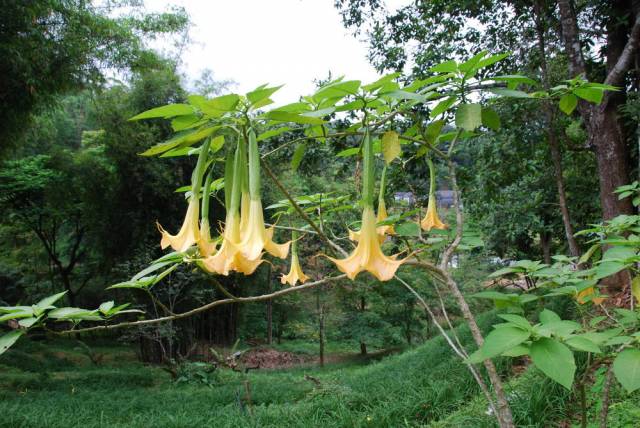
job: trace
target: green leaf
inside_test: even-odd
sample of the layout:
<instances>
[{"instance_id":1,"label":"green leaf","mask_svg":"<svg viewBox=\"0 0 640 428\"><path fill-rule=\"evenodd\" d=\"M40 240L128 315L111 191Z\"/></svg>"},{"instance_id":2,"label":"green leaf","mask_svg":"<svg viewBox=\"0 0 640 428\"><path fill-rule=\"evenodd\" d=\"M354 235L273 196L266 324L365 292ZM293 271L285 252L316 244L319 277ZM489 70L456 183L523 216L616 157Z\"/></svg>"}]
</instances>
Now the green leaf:
<instances>
[{"instance_id":1,"label":"green leaf","mask_svg":"<svg viewBox=\"0 0 640 428\"><path fill-rule=\"evenodd\" d=\"M277 136L282 134L291 130L292 128L284 126L283 127L279 127L274 129L269 130L259 135L256 140L258 142Z\"/></svg>"},{"instance_id":2,"label":"green leaf","mask_svg":"<svg viewBox=\"0 0 640 428\"><path fill-rule=\"evenodd\" d=\"M36 305L37 306L44 309L48 309L49 308L56 302L65 295L66 295L67 291L63 291L65 292L58 293L54 295L45 298L38 302Z\"/></svg>"},{"instance_id":3,"label":"green leaf","mask_svg":"<svg viewBox=\"0 0 640 428\"><path fill-rule=\"evenodd\" d=\"M303 116L300 114L293 113L277 110L273 110L265 114L265 118L272 120L284 122L292 122L302 124L312 124L316 125L325 123L322 119L313 117Z\"/></svg>"},{"instance_id":4,"label":"green leaf","mask_svg":"<svg viewBox=\"0 0 640 428\"><path fill-rule=\"evenodd\" d=\"M345 149L337 153L336 156L341 157L346 157L353 156L359 153L360 152L360 148L358 147L355 147L351 148Z\"/></svg>"},{"instance_id":5,"label":"green leaf","mask_svg":"<svg viewBox=\"0 0 640 428\"><path fill-rule=\"evenodd\" d=\"M217 97L208 100L204 97L192 96L189 97L189 102L195 105L206 115L216 118L223 116L224 114L234 110L240 101L239 95L235 94L229 94Z\"/></svg>"},{"instance_id":6,"label":"green leaf","mask_svg":"<svg viewBox=\"0 0 640 428\"><path fill-rule=\"evenodd\" d=\"M420 232L419 225L415 222L405 222L396 226L395 229L396 233L401 236L418 236Z\"/></svg>"},{"instance_id":7,"label":"green leaf","mask_svg":"<svg viewBox=\"0 0 640 428\"><path fill-rule=\"evenodd\" d=\"M453 60L450 60L443 62L430 68L428 71L436 73L443 73L456 72L458 69L457 63Z\"/></svg>"},{"instance_id":8,"label":"green leaf","mask_svg":"<svg viewBox=\"0 0 640 428\"><path fill-rule=\"evenodd\" d=\"M355 95L360 87L361 82L358 80L354 80L350 81L341 81L329 84L319 89L313 96L314 99L318 101L331 98L342 98L349 95Z\"/></svg>"},{"instance_id":9,"label":"green leaf","mask_svg":"<svg viewBox=\"0 0 640 428\"><path fill-rule=\"evenodd\" d=\"M255 105L271 96L274 93L284 86L284 85L273 87L266 87L263 84L262 86L246 94L247 99L248 99L252 106L256 106Z\"/></svg>"},{"instance_id":10,"label":"green leaf","mask_svg":"<svg viewBox=\"0 0 640 428\"><path fill-rule=\"evenodd\" d=\"M495 130L499 130L501 126L500 118L497 113L493 110L488 108L482 108L482 124L488 128Z\"/></svg>"},{"instance_id":11,"label":"green leaf","mask_svg":"<svg viewBox=\"0 0 640 428\"><path fill-rule=\"evenodd\" d=\"M388 131L383 134L382 139L382 151L384 159L387 165L391 163L395 159L399 157L401 153L401 148L400 146L398 133L394 131Z\"/></svg>"},{"instance_id":12,"label":"green leaf","mask_svg":"<svg viewBox=\"0 0 640 428\"><path fill-rule=\"evenodd\" d=\"M457 98L458 97L452 96L451 96L439 102L432 110L430 114L430 118L434 118L438 116L446 111L456 102Z\"/></svg>"},{"instance_id":13,"label":"green leaf","mask_svg":"<svg viewBox=\"0 0 640 428\"><path fill-rule=\"evenodd\" d=\"M551 339L546 338L542 338L532 343L530 350L530 356L535 366L539 369L547 376L560 384L569 390L571 390L576 368L574 356L570 349L561 343Z\"/></svg>"},{"instance_id":14,"label":"green leaf","mask_svg":"<svg viewBox=\"0 0 640 428\"><path fill-rule=\"evenodd\" d=\"M80 308L68 307L59 308L52 311L47 314L48 318L63 320L85 320L98 321L103 319L98 315L98 310L89 310Z\"/></svg>"},{"instance_id":15,"label":"green leaf","mask_svg":"<svg viewBox=\"0 0 640 428\"><path fill-rule=\"evenodd\" d=\"M601 279L612 275L620 271L624 270L626 266L624 263L610 261L606 261L598 264L596 268L596 272L595 279Z\"/></svg>"},{"instance_id":16,"label":"green leaf","mask_svg":"<svg viewBox=\"0 0 640 428\"><path fill-rule=\"evenodd\" d=\"M24 330L14 330L0 337L0 355L6 351L24 334Z\"/></svg>"},{"instance_id":17,"label":"green leaf","mask_svg":"<svg viewBox=\"0 0 640 428\"><path fill-rule=\"evenodd\" d=\"M187 104L169 104L167 105L151 109L137 115L129 119L129 121L134 121L143 119L154 118L168 118L177 116L192 115L194 111L193 107Z\"/></svg>"},{"instance_id":18,"label":"green leaf","mask_svg":"<svg viewBox=\"0 0 640 428\"><path fill-rule=\"evenodd\" d=\"M304 156L306 149L306 144L302 143L297 146L292 157L291 162L291 167L294 172L297 170Z\"/></svg>"},{"instance_id":19,"label":"green leaf","mask_svg":"<svg viewBox=\"0 0 640 428\"><path fill-rule=\"evenodd\" d=\"M506 52L508 53L504 53L493 55L487 58L481 60L476 64L476 68L478 69L486 67L494 64L509 56L512 53Z\"/></svg>"},{"instance_id":20,"label":"green leaf","mask_svg":"<svg viewBox=\"0 0 640 428\"><path fill-rule=\"evenodd\" d=\"M559 106L560 110L564 112L565 114L570 115L575 109L577 107L578 101L577 97L573 94L567 93L560 98L559 102Z\"/></svg>"},{"instance_id":21,"label":"green leaf","mask_svg":"<svg viewBox=\"0 0 640 428\"><path fill-rule=\"evenodd\" d=\"M521 344L501 354L502 356L511 357L518 357L529 354L529 347L525 345Z\"/></svg>"},{"instance_id":22,"label":"green leaf","mask_svg":"<svg viewBox=\"0 0 640 428\"><path fill-rule=\"evenodd\" d=\"M544 309L539 315L539 319L541 323L545 324L557 321L561 321L561 319L559 315L552 311L547 309Z\"/></svg>"},{"instance_id":23,"label":"green leaf","mask_svg":"<svg viewBox=\"0 0 640 428\"><path fill-rule=\"evenodd\" d=\"M525 341L529 338L529 332L514 326L507 325L507 326L495 329L487 336L484 343L480 349L484 359L492 358L501 354L511 349Z\"/></svg>"},{"instance_id":24,"label":"green leaf","mask_svg":"<svg viewBox=\"0 0 640 428\"><path fill-rule=\"evenodd\" d=\"M594 88L577 88L572 92L577 96L583 99L596 104L600 104L603 98L604 93L603 90Z\"/></svg>"},{"instance_id":25,"label":"green leaf","mask_svg":"<svg viewBox=\"0 0 640 428\"><path fill-rule=\"evenodd\" d=\"M114 301L103 302L99 307L99 310L101 313L106 315L114 306Z\"/></svg>"},{"instance_id":26,"label":"green leaf","mask_svg":"<svg viewBox=\"0 0 640 428\"><path fill-rule=\"evenodd\" d=\"M634 349L625 349L617 356L613 363L613 370L616 377L625 389L630 393L640 388L640 350Z\"/></svg>"},{"instance_id":27,"label":"green leaf","mask_svg":"<svg viewBox=\"0 0 640 428\"><path fill-rule=\"evenodd\" d=\"M208 137L221 127L218 126L211 127L206 127L183 132L175 135L175 136L165 142L153 146L139 155L143 156L152 156L163 153L179 146L183 146L187 147Z\"/></svg>"},{"instance_id":28,"label":"green leaf","mask_svg":"<svg viewBox=\"0 0 640 428\"><path fill-rule=\"evenodd\" d=\"M472 131L482 125L482 110L480 104L474 103L464 104L459 105L456 112L455 119L456 126L463 129L468 131Z\"/></svg>"},{"instance_id":29,"label":"green leaf","mask_svg":"<svg viewBox=\"0 0 640 428\"><path fill-rule=\"evenodd\" d=\"M521 316L513 314L498 314L498 318L499 317L507 321L512 324L516 325L516 326L528 331L531 329L531 325L527 319Z\"/></svg>"},{"instance_id":30,"label":"green leaf","mask_svg":"<svg viewBox=\"0 0 640 428\"><path fill-rule=\"evenodd\" d=\"M433 144L436 140L445 124L445 120L437 120L430 123L426 128L424 132L426 141L429 144Z\"/></svg>"},{"instance_id":31,"label":"green leaf","mask_svg":"<svg viewBox=\"0 0 640 428\"><path fill-rule=\"evenodd\" d=\"M598 346L592 341L584 337L579 336L575 336L565 340L566 343L571 347L578 350L587 352L598 353L602 352Z\"/></svg>"}]
</instances>

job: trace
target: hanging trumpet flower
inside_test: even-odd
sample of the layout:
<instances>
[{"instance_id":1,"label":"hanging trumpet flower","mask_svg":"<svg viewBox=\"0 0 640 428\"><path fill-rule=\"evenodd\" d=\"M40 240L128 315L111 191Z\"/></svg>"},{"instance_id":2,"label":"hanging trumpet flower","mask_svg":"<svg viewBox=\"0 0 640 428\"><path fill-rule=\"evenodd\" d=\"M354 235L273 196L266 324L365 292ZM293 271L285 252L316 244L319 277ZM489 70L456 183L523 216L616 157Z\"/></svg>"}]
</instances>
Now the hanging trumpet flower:
<instances>
[{"instance_id":1,"label":"hanging trumpet flower","mask_svg":"<svg viewBox=\"0 0 640 428\"><path fill-rule=\"evenodd\" d=\"M374 168L374 158L372 146L368 131L366 129L363 144L363 185L362 200L363 208L361 229L359 233L358 245L351 255L344 259L329 258L335 263L339 270L347 274L348 278L353 279L364 270L368 271L379 280L384 281L391 279L404 260L396 260L397 255L388 257L383 253L380 245L379 236L376 229L376 217L373 206L375 173Z\"/></svg>"},{"instance_id":2,"label":"hanging trumpet flower","mask_svg":"<svg viewBox=\"0 0 640 428\"><path fill-rule=\"evenodd\" d=\"M208 155L210 143L210 139L206 139L201 147L196 167L193 172L192 177L192 185L191 194L188 207L182 227L176 235L171 235L157 222L158 229L162 235L161 242L161 248L164 249L170 246L176 251L183 252L187 250L200 239L199 220L199 197L202 179Z\"/></svg>"},{"instance_id":3,"label":"hanging trumpet flower","mask_svg":"<svg viewBox=\"0 0 640 428\"><path fill-rule=\"evenodd\" d=\"M243 254L246 258L252 260L258 257L264 250L272 255L283 259L287 257L291 242L287 242L283 244L278 244L273 241L274 228L265 229L260 192L261 183L260 180L260 158L256 139L254 131L250 129L248 134L249 150L249 204L246 223L241 231L242 241L241 245Z\"/></svg>"},{"instance_id":4,"label":"hanging trumpet flower","mask_svg":"<svg viewBox=\"0 0 640 428\"><path fill-rule=\"evenodd\" d=\"M202 219L200 225L200 235L197 242L201 257L207 257L213 254L216 249L216 243L212 241L210 233L209 217L210 195L212 179L212 171L211 169L206 178L202 193L202 205L201 209Z\"/></svg>"},{"instance_id":5,"label":"hanging trumpet flower","mask_svg":"<svg viewBox=\"0 0 640 428\"><path fill-rule=\"evenodd\" d=\"M388 216L384 199L386 184L386 174L387 166L385 165L382 172L378 202L377 223L387 220ZM387 235L394 235L395 231L392 225L381 225L376 228L381 245L385 240ZM360 232L353 231L349 230L349 239L356 242L359 240Z\"/></svg>"},{"instance_id":6,"label":"hanging trumpet flower","mask_svg":"<svg viewBox=\"0 0 640 428\"><path fill-rule=\"evenodd\" d=\"M437 211L437 207L435 193L436 184L435 175L435 169L431 159L427 158L430 176L430 184L428 204L426 213L420 224L422 229L429 232L432 229L446 229L449 227L439 219Z\"/></svg>"},{"instance_id":7,"label":"hanging trumpet flower","mask_svg":"<svg viewBox=\"0 0 640 428\"><path fill-rule=\"evenodd\" d=\"M291 264L289 273L286 275L283 274L280 280L282 284L288 284L292 286L295 286L297 282L304 283L310 278L303 272L299 262L297 251L297 246L296 231L292 232L291 251Z\"/></svg>"},{"instance_id":8,"label":"hanging trumpet flower","mask_svg":"<svg viewBox=\"0 0 640 428\"><path fill-rule=\"evenodd\" d=\"M232 161L228 156L225 171L225 202L227 210L222 244L216 253L204 259L201 264L206 271L225 275L232 271L241 272L246 275L251 275L263 261L260 254L253 259L249 259L244 256L241 249L240 212L239 214L242 170L242 163L245 162L242 155L242 141L239 141Z\"/></svg>"}]
</instances>

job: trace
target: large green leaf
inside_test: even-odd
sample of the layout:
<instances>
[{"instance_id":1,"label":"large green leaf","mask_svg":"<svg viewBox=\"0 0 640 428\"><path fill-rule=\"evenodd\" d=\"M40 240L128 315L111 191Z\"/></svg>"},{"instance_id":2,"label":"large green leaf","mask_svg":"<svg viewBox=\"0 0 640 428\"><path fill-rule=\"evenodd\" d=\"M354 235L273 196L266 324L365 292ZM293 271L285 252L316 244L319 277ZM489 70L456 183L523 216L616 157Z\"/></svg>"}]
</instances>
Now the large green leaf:
<instances>
[{"instance_id":1,"label":"large green leaf","mask_svg":"<svg viewBox=\"0 0 640 428\"><path fill-rule=\"evenodd\" d=\"M178 116L190 115L194 113L193 107L187 104L171 104L151 109L137 115L129 119L129 121L134 121L143 119L154 118L168 118Z\"/></svg>"},{"instance_id":2,"label":"large green leaf","mask_svg":"<svg viewBox=\"0 0 640 428\"><path fill-rule=\"evenodd\" d=\"M640 350L634 349L625 349L617 356L613 363L613 370L616 377L626 390L630 393L640 388Z\"/></svg>"},{"instance_id":3,"label":"large green leaf","mask_svg":"<svg viewBox=\"0 0 640 428\"><path fill-rule=\"evenodd\" d=\"M577 97L574 95L569 93L562 96L559 101L559 107L561 111L568 115L572 113L575 109L577 107L578 101Z\"/></svg>"},{"instance_id":4,"label":"large green leaf","mask_svg":"<svg viewBox=\"0 0 640 428\"><path fill-rule=\"evenodd\" d=\"M291 162L291 167L293 171L297 170L304 156L306 149L306 144L302 143L297 146L292 157Z\"/></svg>"},{"instance_id":5,"label":"large green leaf","mask_svg":"<svg viewBox=\"0 0 640 428\"><path fill-rule=\"evenodd\" d=\"M486 337L485 341L480 350L484 359L492 358L501 354L511 349L527 340L530 334L521 328L509 325L495 329Z\"/></svg>"},{"instance_id":6,"label":"large green leaf","mask_svg":"<svg viewBox=\"0 0 640 428\"><path fill-rule=\"evenodd\" d=\"M456 111L455 122L457 127L471 132L482 125L482 109L480 104L474 103L470 103L468 104L463 104L459 105Z\"/></svg>"},{"instance_id":7,"label":"large green leaf","mask_svg":"<svg viewBox=\"0 0 640 428\"><path fill-rule=\"evenodd\" d=\"M355 95L360 87L361 82L358 80L353 80L351 81L343 81L332 83L321 88L313 95L313 98L318 101L326 99L335 98L342 98L349 95Z\"/></svg>"},{"instance_id":8,"label":"large green leaf","mask_svg":"<svg viewBox=\"0 0 640 428\"><path fill-rule=\"evenodd\" d=\"M302 124L312 124L316 125L325 123L322 119L313 117L303 116L299 114L278 110L273 110L265 114L265 118L272 120L286 122L292 122Z\"/></svg>"},{"instance_id":9,"label":"large green leaf","mask_svg":"<svg viewBox=\"0 0 640 428\"><path fill-rule=\"evenodd\" d=\"M500 118L497 113L493 110L489 108L482 108L482 124L488 128L495 130L499 130L501 123Z\"/></svg>"},{"instance_id":10,"label":"large green leaf","mask_svg":"<svg viewBox=\"0 0 640 428\"><path fill-rule=\"evenodd\" d=\"M266 87L266 85L263 85L246 94L246 96L250 103L254 106L261 102L270 96L284 86L284 85L273 87Z\"/></svg>"},{"instance_id":11,"label":"large green leaf","mask_svg":"<svg viewBox=\"0 0 640 428\"><path fill-rule=\"evenodd\" d=\"M434 118L448 110L456 101L458 97L452 96L441 101L431 110L430 114L430 118Z\"/></svg>"},{"instance_id":12,"label":"large green leaf","mask_svg":"<svg viewBox=\"0 0 640 428\"><path fill-rule=\"evenodd\" d=\"M600 104L603 98L604 93L603 90L594 88L578 88L574 90L574 94L579 97L585 100L589 101L593 103Z\"/></svg>"},{"instance_id":13,"label":"large green leaf","mask_svg":"<svg viewBox=\"0 0 640 428\"><path fill-rule=\"evenodd\" d=\"M63 291L65 292L58 293L54 295L44 298L37 303L36 306L43 309L48 309L52 307L52 305L65 295L68 291Z\"/></svg>"},{"instance_id":14,"label":"large green leaf","mask_svg":"<svg viewBox=\"0 0 640 428\"><path fill-rule=\"evenodd\" d=\"M24 334L24 330L14 330L0 337L0 354L2 354L7 350Z\"/></svg>"},{"instance_id":15,"label":"large green leaf","mask_svg":"<svg viewBox=\"0 0 640 428\"><path fill-rule=\"evenodd\" d=\"M439 73L444 73L455 72L458 70L458 66L456 62L453 60L450 60L443 62L434 66L429 69L430 72Z\"/></svg>"},{"instance_id":16,"label":"large green leaf","mask_svg":"<svg viewBox=\"0 0 640 428\"><path fill-rule=\"evenodd\" d=\"M534 365L550 378L570 390L574 379L576 368L574 356L570 349L561 343L552 339L542 338L533 342L530 348L530 355Z\"/></svg>"}]
</instances>

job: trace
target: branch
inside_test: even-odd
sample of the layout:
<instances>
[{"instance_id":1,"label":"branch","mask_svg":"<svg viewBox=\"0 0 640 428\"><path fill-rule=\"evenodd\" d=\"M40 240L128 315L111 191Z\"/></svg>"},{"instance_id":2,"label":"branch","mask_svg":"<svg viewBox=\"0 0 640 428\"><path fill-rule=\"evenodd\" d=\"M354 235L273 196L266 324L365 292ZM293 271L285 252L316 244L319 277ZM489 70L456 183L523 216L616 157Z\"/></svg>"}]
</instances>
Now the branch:
<instances>
[{"instance_id":1,"label":"branch","mask_svg":"<svg viewBox=\"0 0 640 428\"><path fill-rule=\"evenodd\" d=\"M640 13L637 15L628 40L619 58L607 76L604 82L606 84L616 86L622 86L624 82L624 76L628 70L634 57L634 53L638 47L640 40Z\"/></svg>"},{"instance_id":2,"label":"branch","mask_svg":"<svg viewBox=\"0 0 640 428\"><path fill-rule=\"evenodd\" d=\"M296 211L315 231L322 240L331 248L337 251L346 258L349 254L343 249L328 238L326 235L304 211L300 207L283 185L274 174L265 161L263 161L262 165L268 175L293 206Z\"/></svg>"},{"instance_id":3,"label":"branch","mask_svg":"<svg viewBox=\"0 0 640 428\"><path fill-rule=\"evenodd\" d=\"M245 297L230 298L214 301L207 304L182 313L158 318L128 322L123 322L116 324L96 326L79 329L75 329L58 332L59 336L92 331L102 331L113 330L121 328L154 324L189 317L194 315L222 305L233 303L243 303L254 302L272 299L276 297L309 288L339 280L347 276L343 274L338 276L325 278L317 281L311 282L297 286L283 289L269 294Z\"/></svg>"}]
</instances>

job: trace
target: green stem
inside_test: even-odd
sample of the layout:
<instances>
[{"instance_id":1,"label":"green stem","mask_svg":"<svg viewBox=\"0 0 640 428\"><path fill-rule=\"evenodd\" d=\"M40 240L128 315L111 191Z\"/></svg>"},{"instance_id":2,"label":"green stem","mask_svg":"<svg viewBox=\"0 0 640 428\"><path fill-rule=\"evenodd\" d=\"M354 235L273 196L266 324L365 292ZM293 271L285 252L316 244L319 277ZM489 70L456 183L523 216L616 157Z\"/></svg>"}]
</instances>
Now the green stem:
<instances>
[{"instance_id":1,"label":"green stem","mask_svg":"<svg viewBox=\"0 0 640 428\"><path fill-rule=\"evenodd\" d=\"M428 156L426 160L429 169L430 179L429 198L431 198L435 196L436 183L436 177L435 170L433 162Z\"/></svg>"},{"instance_id":2,"label":"green stem","mask_svg":"<svg viewBox=\"0 0 640 428\"><path fill-rule=\"evenodd\" d=\"M210 203L210 199L211 187L213 179L213 165L208 173L203 187L202 196L202 200L201 215L203 220L208 220Z\"/></svg>"},{"instance_id":3,"label":"green stem","mask_svg":"<svg viewBox=\"0 0 640 428\"><path fill-rule=\"evenodd\" d=\"M227 212L235 213L239 213L241 190L242 158L241 155L241 139L239 139L235 154L233 169L232 176L233 174L233 184L231 194L230 205Z\"/></svg>"},{"instance_id":4,"label":"green stem","mask_svg":"<svg viewBox=\"0 0 640 428\"><path fill-rule=\"evenodd\" d=\"M249 154L249 192L252 200L260 200L260 189L261 185L260 176L260 157L256 137L254 131L250 128L248 135L248 140L249 146L248 150Z\"/></svg>"},{"instance_id":5,"label":"green stem","mask_svg":"<svg viewBox=\"0 0 640 428\"><path fill-rule=\"evenodd\" d=\"M296 230L292 231L292 235L291 246L292 256L295 256L297 253L297 242L298 234Z\"/></svg>"},{"instance_id":6,"label":"green stem","mask_svg":"<svg viewBox=\"0 0 640 428\"><path fill-rule=\"evenodd\" d=\"M228 209L231 205L231 198L233 190L233 178L235 158L235 154L237 150L229 150L226 157L224 178L225 200L225 207Z\"/></svg>"},{"instance_id":7,"label":"green stem","mask_svg":"<svg viewBox=\"0 0 640 428\"><path fill-rule=\"evenodd\" d=\"M196 166L192 175L192 197L198 198L200 192L204 171L207 163L207 159L209 154L209 150L211 139L207 138L201 147Z\"/></svg>"},{"instance_id":8,"label":"green stem","mask_svg":"<svg viewBox=\"0 0 640 428\"><path fill-rule=\"evenodd\" d=\"M374 158L373 150L368 128L365 128L365 134L363 142L363 181L362 202L365 207L369 206L373 207L375 181Z\"/></svg>"},{"instance_id":9,"label":"green stem","mask_svg":"<svg viewBox=\"0 0 640 428\"><path fill-rule=\"evenodd\" d=\"M386 176L387 166L386 164L383 168L381 176L380 185L379 195L378 199L379 205L383 203L386 189Z\"/></svg>"}]
</instances>

